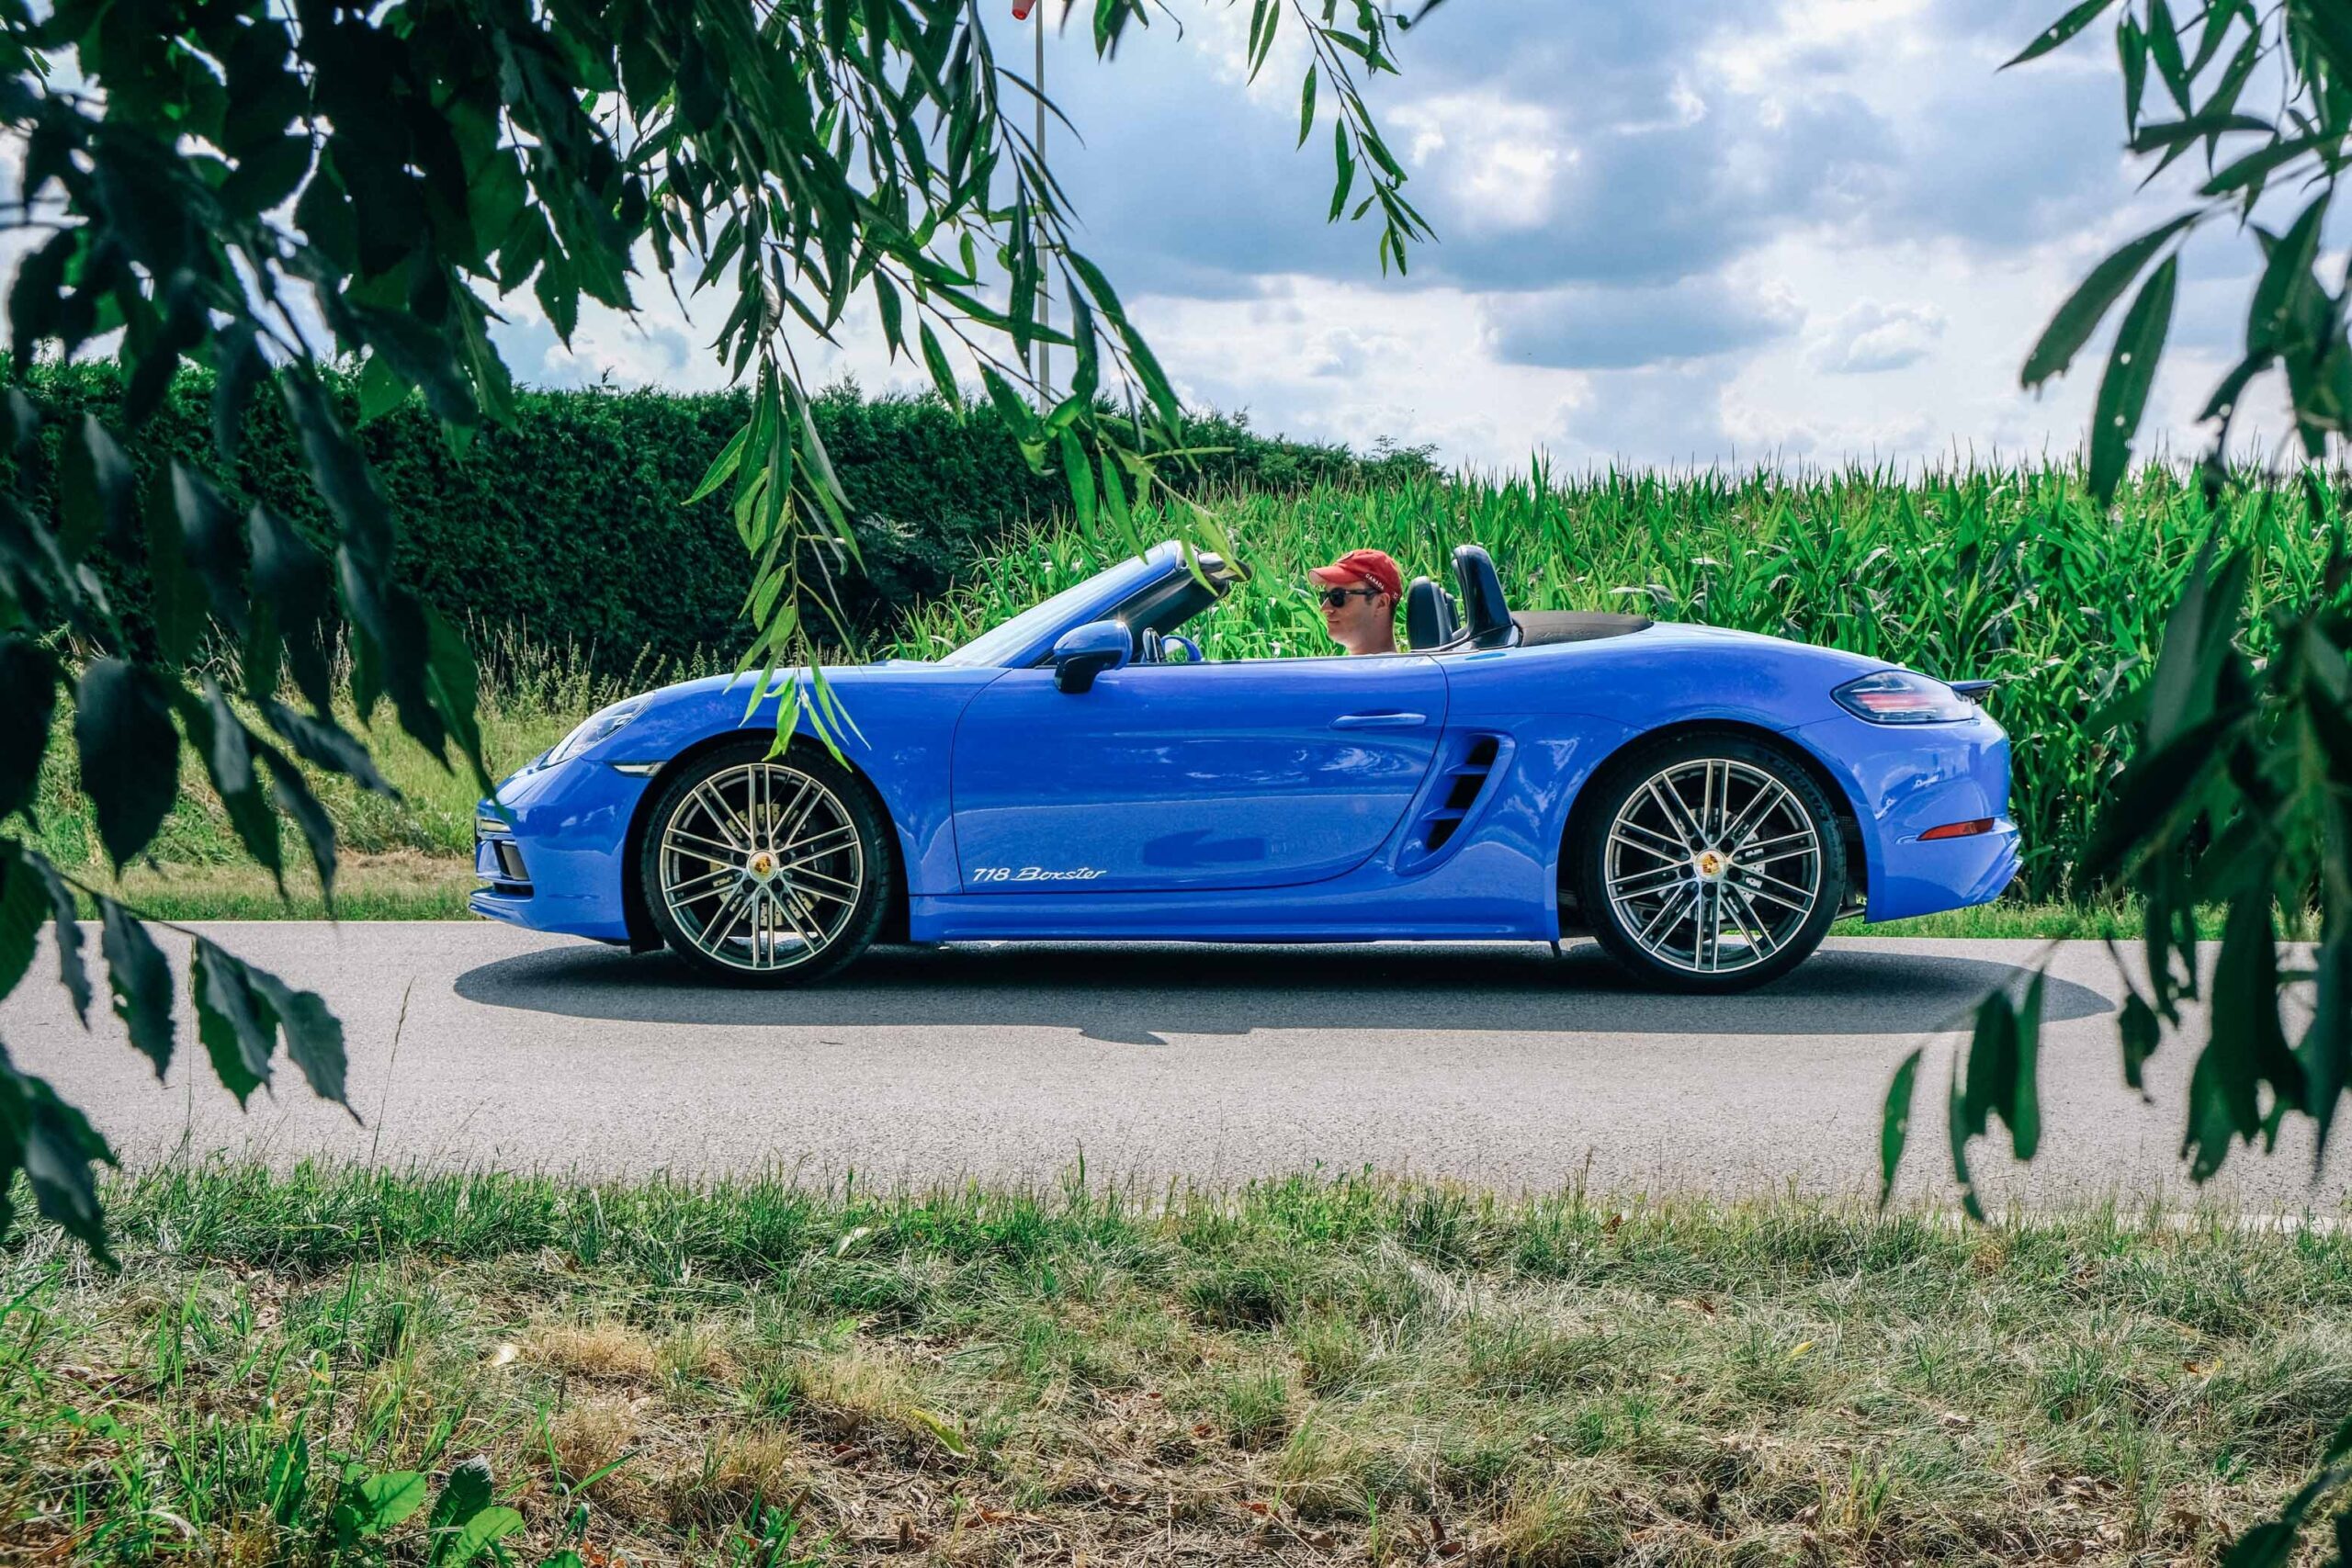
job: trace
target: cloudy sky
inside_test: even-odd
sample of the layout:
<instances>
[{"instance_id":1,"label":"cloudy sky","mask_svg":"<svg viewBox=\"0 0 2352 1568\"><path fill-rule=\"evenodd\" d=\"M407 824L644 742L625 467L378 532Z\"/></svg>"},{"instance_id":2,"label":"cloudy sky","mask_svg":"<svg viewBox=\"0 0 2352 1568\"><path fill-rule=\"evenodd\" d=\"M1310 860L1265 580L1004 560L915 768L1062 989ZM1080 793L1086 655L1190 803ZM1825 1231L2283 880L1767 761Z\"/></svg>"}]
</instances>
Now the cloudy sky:
<instances>
[{"instance_id":1,"label":"cloudy sky","mask_svg":"<svg viewBox=\"0 0 2352 1568\"><path fill-rule=\"evenodd\" d=\"M1433 445L1452 463L1518 467L1539 449L1564 465L1798 462L2067 453L2077 446L2105 345L2041 399L2018 390L2016 369L2050 311L2098 257L2169 210L2135 193L2121 147L2120 90L2106 29L2012 73L1996 68L2061 8L2060 0L1453 0L1401 40L1402 78L1382 76L1371 102L1440 241L1417 252L1408 278L1382 277L1371 227L1327 223L1329 132L1295 152L1302 45L1288 38L1253 88L1240 67L1248 6L1169 0L1175 11L1100 62L1079 25L1048 45L1047 88L1085 139L1057 133L1052 162L1075 199L1084 233L1189 402L1249 412L1259 429L1318 439ZM724 303L698 301L687 318L652 288L636 322L591 310L568 354L518 292L503 342L519 378L540 384L723 385L707 342ZM2199 444L2190 421L2228 355L2250 286L2250 243L2222 233L2195 244L2150 424L2182 451ZM889 364L867 319L842 351L803 355L818 378L853 373L868 388L923 385L921 367ZM1003 0L1000 52L1027 51Z\"/></svg>"}]
</instances>

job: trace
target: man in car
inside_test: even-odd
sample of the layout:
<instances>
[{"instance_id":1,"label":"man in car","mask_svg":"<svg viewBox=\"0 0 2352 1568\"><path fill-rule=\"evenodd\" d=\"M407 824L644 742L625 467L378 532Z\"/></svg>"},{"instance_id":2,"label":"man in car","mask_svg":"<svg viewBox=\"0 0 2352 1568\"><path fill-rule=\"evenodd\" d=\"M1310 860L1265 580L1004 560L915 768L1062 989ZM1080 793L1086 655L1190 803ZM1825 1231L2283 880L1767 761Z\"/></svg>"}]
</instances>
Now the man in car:
<instances>
[{"instance_id":1,"label":"man in car","mask_svg":"<svg viewBox=\"0 0 2352 1568\"><path fill-rule=\"evenodd\" d=\"M1351 655L1396 654L1395 618L1404 592L1400 568L1390 556L1379 549L1361 548L1344 554L1329 565L1312 569L1308 574L1317 589L1329 635Z\"/></svg>"}]
</instances>

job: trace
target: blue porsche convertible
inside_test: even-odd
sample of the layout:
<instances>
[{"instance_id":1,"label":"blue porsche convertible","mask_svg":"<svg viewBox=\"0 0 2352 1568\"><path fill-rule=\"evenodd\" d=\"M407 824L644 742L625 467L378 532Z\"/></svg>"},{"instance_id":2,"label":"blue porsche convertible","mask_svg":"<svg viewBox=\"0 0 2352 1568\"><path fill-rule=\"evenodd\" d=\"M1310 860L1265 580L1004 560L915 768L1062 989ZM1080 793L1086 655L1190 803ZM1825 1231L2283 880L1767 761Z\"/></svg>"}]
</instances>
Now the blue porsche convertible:
<instances>
[{"instance_id":1,"label":"blue porsche convertible","mask_svg":"<svg viewBox=\"0 0 2352 1568\"><path fill-rule=\"evenodd\" d=\"M2004 889L2018 866L2005 731L1981 706L1985 682L1948 683L1872 659L1732 631L1610 614L1511 612L1492 561L1474 544L1454 551L1455 593L1419 578L1406 595L1408 653L1207 661L1183 628L1215 614L1238 573L1170 544L1117 563L942 657L829 671L857 727L838 761L807 734L772 759L775 695L747 716L743 680L692 681L606 707L502 784L478 812L476 913L535 929L675 953L709 976L754 984L801 983L836 971L876 940L1552 941L1587 931L1637 977L1686 990L1734 991L1781 976L1813 951L1842 911L1882 920L1985 902Z\"/></svg>"}]
</instances>

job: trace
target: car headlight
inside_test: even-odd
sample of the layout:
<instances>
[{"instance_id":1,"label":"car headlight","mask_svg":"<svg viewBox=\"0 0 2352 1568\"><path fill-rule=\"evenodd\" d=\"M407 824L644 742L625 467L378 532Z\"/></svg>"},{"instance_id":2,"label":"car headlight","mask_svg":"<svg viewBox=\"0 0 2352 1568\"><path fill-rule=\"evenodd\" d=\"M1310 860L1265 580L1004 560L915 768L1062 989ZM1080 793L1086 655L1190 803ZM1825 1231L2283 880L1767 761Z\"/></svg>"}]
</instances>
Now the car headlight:
<instances>
[{"instance_id":1,"label":"car headlight","mask_svg":"<svg viewBox=\"0 0 2352 1568\"><path fill-rule=\"evenodd\" d=\"M1841 705L1859 717L1872 723L1896 725L1964 720L1974 716L1977 707L1945 683L1910 671L1888 670L1858 679L1836 688L1832 694Z\"/></svg>"},{"instance_id":2,"label":"car headlight","mask_svg":"<svg viewBox=\"0 0 2352 1568\"><path fill-rule=\"evenodd\" d=\"M606 707L590 716L567 735L547 756L545 765L553 766L568 761L612 735L632 719L645 707L647 699L640 695Z\"/></svg>"}]
</instances>

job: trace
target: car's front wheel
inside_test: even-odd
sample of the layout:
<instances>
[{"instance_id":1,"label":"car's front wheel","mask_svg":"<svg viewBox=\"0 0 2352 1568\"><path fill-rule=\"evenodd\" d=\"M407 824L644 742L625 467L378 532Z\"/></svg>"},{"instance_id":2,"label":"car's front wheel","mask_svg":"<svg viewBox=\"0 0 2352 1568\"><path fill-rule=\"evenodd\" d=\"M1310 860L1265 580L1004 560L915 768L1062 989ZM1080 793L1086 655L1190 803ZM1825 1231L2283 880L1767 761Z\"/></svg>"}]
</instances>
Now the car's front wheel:
<instances>
[{"instance_id":1,"label":"car's front wheel","mask_svg":"<svg viewBox=\"0 0 2352 1568\"><path fill-rule=\"evenodd\" d=\"M831 974L871 942L888 907L894 867L882 813L863 781L822 754L799 745L771 760L765 736L714 749L668 781L654 803L641 849L641 880L653 924L672 950L706 975L742 984L778 986L803 983Z\"/></svg>"},{"instance_id":2,"label":"car's front wheel","mask_svg":"<svg viewBox=\"0 0 2352 1568\"><path fill-rule=\"evenodd\" d=\"M1834 920L1846 886L1845 852L1837 817L1815 780L1778 749L1740 736L1699 733L1638 747L1596 779L1577 851L1577 892L1588 922L1606 951L1644 981L1668 988L1714 993L1746 989L1783 976L1817 947Z\"/></svg>"}]
</instances>

